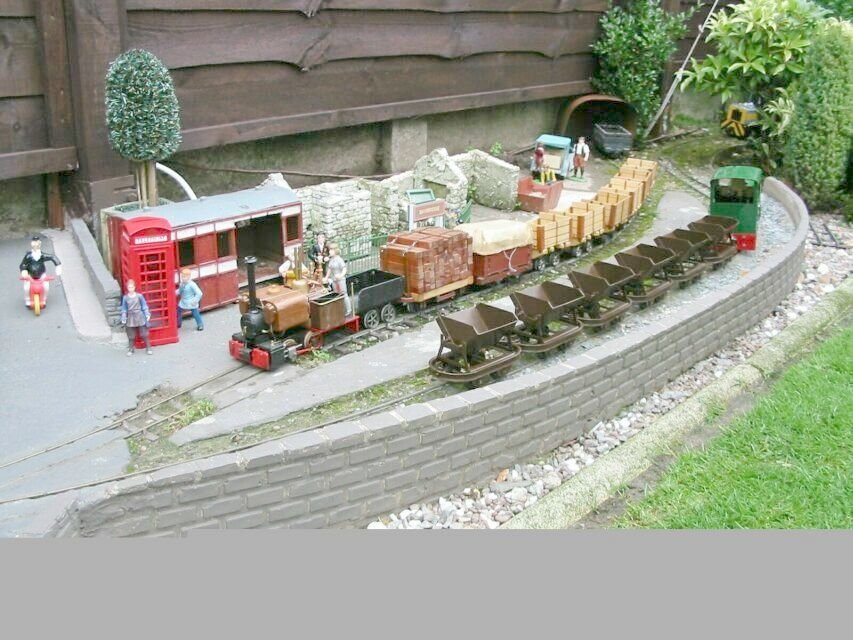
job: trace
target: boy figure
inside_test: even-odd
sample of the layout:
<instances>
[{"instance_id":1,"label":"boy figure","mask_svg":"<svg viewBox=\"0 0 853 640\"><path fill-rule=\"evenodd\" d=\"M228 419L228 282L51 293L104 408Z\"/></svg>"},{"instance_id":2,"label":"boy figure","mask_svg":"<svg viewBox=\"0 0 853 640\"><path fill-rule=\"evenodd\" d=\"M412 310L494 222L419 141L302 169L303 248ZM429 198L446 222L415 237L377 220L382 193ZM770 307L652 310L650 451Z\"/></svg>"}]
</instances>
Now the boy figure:
<instances>
[{"instance_id":1,"label":"boy figure","mask_svg":"<svg viewBox=\"0 0 853 640\"><path fill-rule=\"evenodd\" d=\"M578 140L574 148L573 157L573 177L577 177L578 169L580 172L580 178L584 178L584 169L586 161L589 159L590 151L589 147L585 144L585 139L582 135Z\"/></svg>"},{"instance_id":2,"label":"boy figure","mask_svg":"<svg viewBox=\"0 0 853 640\"><path fill-rule=\"evenodd\" d=\"M31 278L35 280L41 280L44 276L46 272L45 262L54 262L56 275L61 277L61 264L58 258L50 254L41 253L41 239L37 236L33 236L31 240L31 251L27 252L19 266L20 274L22 278ZM30 296L30 280L25 280L23 286L25 297L25 303L27 307L31 307ZM43 308L46 304L46 301L49 289L49 281L43 281L44 299L41 304Z\"/></svg>"},{"instance_id":3,"label":"boy figure","mask_svg":"<svg viewBox=\"0 0 853 640\"><path fill-rule=\"evenodd\" d=\"M135 349L134 344L137 333L144 341L147 354L151 354L148 323L150 319L150 311L144 296L136 292L134 279L129 279L126 284L126 292L121 301L121 323L125 328L128 339L128 347L127 356L133 355Z\"/></svg>"},{"instance_id":4,"label":"boy figure","mask_svg":"<svg viewBox=\"0 0 853 640\"><path fill-rule=\"evenodd\" d=\"M196 324L197 331L203 331L203 321L199 309L199 303L203 296L202 292L198 286L191 278L191 271L187 268L182 268L180 275L180 284L176 292L178 298L177 321L177 326L179 330L182 325L182 315L184 310L188 310L191 312Z\"/></svg>"},{"instance_id":5,"label":"boy figure","mask_svg":"<svg viewBox=\"0 0 853 640\"><path fill-rule=\"evenodd\" d=\"M345 313L346 317L352 316L352 309L351 302L346 291L346 278L347 270L345 261L339 254L338 247L334 247L330 249L330 256L325 281L331 284L334 291L343 295L345 304Z\"/></svg>"}]
</instances>

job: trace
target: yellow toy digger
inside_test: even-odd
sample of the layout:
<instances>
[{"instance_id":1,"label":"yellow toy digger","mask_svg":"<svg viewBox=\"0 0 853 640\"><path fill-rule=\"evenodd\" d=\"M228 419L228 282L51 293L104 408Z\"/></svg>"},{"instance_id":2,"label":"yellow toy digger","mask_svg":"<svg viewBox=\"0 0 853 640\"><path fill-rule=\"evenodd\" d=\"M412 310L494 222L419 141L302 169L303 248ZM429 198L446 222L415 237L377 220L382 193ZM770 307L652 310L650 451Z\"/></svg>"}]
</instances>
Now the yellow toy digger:
<instances>
[{"instance_id":1,"label":"yellow toy digger","mask_svg":"<svg viewBox=\"0 0 853 640\"><path fill-rule=\"evenodd\" d=\"M758 110L752 102L744 103L730 103L727 107L725 116L720 126L728 134L738 138L743 138L747 137L752 129L758 126Z\"/></svg>"}]
</instances>

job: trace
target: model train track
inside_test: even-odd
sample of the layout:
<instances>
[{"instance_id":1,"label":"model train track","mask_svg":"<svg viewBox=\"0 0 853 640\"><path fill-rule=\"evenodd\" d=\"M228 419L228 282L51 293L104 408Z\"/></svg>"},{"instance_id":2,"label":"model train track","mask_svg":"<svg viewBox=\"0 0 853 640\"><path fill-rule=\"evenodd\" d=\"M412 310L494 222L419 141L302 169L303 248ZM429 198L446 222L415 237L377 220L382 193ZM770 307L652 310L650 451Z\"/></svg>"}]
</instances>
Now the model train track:
<instances>
[{"instance_id":1,"label":"model train track","mask_svg":"<svg viewBox=\"0 0 853 640\"><path fill-rule=\"evenodd\" d=\"M685 186L697 193L706 199L710 199L710 187L709 183L700 180L688 172L679 168L671 162L666 160L660 160L660 165L666 172Z\"/></svg>"},{"instance_id":2,"label":"model train track","mask_svg":"<svg viewBox=\"0 0 853 640\"><path fill-rule=\"evenodd\" d=\"M367 408L342 416L335 417L312 425L249 443L237 446L219 452L215 455L235 453L270 442L278 440L287 435L292 435L311 431L341 422L366 417L395 405L428 395L448 385L446 382L437 382L425 388L392 398ZM189 463L210 458L209 453L191 459L156 466L89 482L47 491L19 496L12 498L0 499L0 505L26 500L33 500L52 496L71 491L79 490L110 482L115 482L142 475L150 474L176 465ZM102 448L110 443L103 443L91 451ZM143 432L144 428L138 428L135 433ZM47 465L46 470L56 465ZM129 434L124 437L130 437L135 434Z\"/></svg>"},{"instance_id":3,"label":"model train track","mask_svg":"<svg viewBox=\"0 0 853 640\"><path fill-rule=\"evenodd\" d=\"M125 439L171 421L186 411L192 399L192 395L207 387L221 387L225 389L244 383L264 372L252 370L247 372L246 367L238 366L223 373L212 376L192 386L172 394L146 407L137 410L108 424L75 437L38 450L16 459L0 464L0 470L8 468L72 445L105 432L112 431L123 432L119 437ZM175 411L169 406L175 404L184 405Z\"/></svg>"},{"instance_id":4,"label":"model train track","mask_svg":"<svg viewBox=\"0 0 853 640\"><path fill-rule=\"evenodd\" d=\"M817 246L840 249L844 249L847 247L840 242L827 224L823 221L816 222L810 218L809 225L813 237L809 239L811 243Z\"/></svg>"}]
</instances>

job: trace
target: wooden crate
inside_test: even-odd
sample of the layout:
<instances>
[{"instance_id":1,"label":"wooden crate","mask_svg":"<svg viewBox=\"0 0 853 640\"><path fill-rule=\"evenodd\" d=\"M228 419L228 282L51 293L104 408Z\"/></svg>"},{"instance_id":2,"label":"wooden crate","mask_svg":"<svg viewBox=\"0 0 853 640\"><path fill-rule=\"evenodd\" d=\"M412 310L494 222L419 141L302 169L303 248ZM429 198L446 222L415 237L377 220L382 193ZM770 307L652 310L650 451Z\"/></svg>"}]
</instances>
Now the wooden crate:
<instances>
[{"instance_id":1,"label":"wooden crate","mask_svg":"<svg viewBox=\"0 0 853 640\"><path fill-rule=\"evenodd\" d=\"M625 224L629 220L631 212L630 205L631 203L630 196L626 194L618 194L610 191L605 188L599 191L594 201L605 206L605 227L612 228Z\"/></svg>"},{"instance_id":2,"label":"wooden crate","mask_svg":"<svg viewBox=\"0 0 853 640\"><path fill-rule=\"evenodd\" d=\"M556 246L561 248L571 243L570 224L570 219L567 214L567 210L562 211L554 211L544 212L539 215L541 219L547 220L555 222L557 226L556 231Z\"/></svg>"},{"instance_id":3,"label":"wooden crate","mask_svg":"<svg viewBox=\"0 0 853 640\"><path fill-rule=\"evenodd\" d=\"M626 223L633 215L636 209L634 208L635 193L611 187L604 187L599 190L599 195L608 197L609 198L616 198L625 202L623 215Z\"/></svg>"},{"instance_id":4,"label":"wooden crate","mask_svg":"<svg viewBox=\"0 0 853 640\"><path fill-rule=\"evenodd\" d=\"M592 237L592 231L594 224L594 213L589 211L571 210L569 214L571 227L571 241L573 245L579 244L587 240Z\"/></svg>"},{"instance_id":5,"label":"wooden crate","mask_svg":"<svg viewBox=\"0 0 853 640\"><path fill-rule=\"evenodd\" d=\"M618 177L614 177L609 181L608 187L626 192L632 193L632 214L637 212L642 204L643 200L643 184L641 181Z\"/></svg>"},{"instance_id":6,"label":"wooden crate","mask_svg":"<svg viewBox=\"0 0 853 640\"><path fill-rule=\"evenodd\" d=\"M616 181L625 180L624 185L619 188L626 189L632 187L636 188L639 192L640 205L646 200L646 185L645 181L629 176L618 174L609 181L614 186L619 186ZM625 171L632 171L629 169L625 169Z\"/></svg>"},{"instance_id":7,"label":"wooden crate","mask_svg":"<svg viewBox=\"0 0 853 640\"><path fill-rule=\"evenodd\" d=\"M656 179L658 164L656 161L646 160L635 158L628 158L623 165L628 167L635 168L650 169L652 172L652 182Z\"/></svg>"},{"instance_id":8,"label":"wooden crate","mask_svg":"<svg viewBox=\"0 0 853 640\"><path fill-rule=\"evenodd\" d=\"M622 167L619 172L618 176L642 181L644 186L643 199L647 198L651 191L653 178L651 169L636 168L626 167Z\"/></svg>"},{"instance_id":9,"label":"wooden crate","mask_svg":"<svg viewBox=\"0 0 853 640\"><path fill-rule=\"evenodd\" d=\"M537 250L544 253L553 250L557 244L557 223L553 221L544 220L540 217L539 222L536 228L536 246Z\"/></svg>"}]
</instances>

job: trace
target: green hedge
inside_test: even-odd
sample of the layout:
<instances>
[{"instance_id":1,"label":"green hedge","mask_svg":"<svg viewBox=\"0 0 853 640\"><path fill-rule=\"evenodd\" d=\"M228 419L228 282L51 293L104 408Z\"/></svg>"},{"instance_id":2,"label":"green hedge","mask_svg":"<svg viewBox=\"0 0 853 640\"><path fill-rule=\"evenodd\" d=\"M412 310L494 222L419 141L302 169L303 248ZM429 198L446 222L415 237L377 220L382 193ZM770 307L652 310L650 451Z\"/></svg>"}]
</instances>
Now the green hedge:
<instances>
[{"instance_id":1,"label":"green hedge","mask_svg":"<svg viewBox=\"0 0 853 640\"><path fill-rule=\"evenodd\" d=\"M848 164L853 148L853 44L853 24L833 19L815 32L811 46L804 61L805 69L794 94L794 114L786 135L783 160L785 168L795 187L811 207L817 209L832 209L840 205L848 178Z\"/></svg>"}]
</instances>

